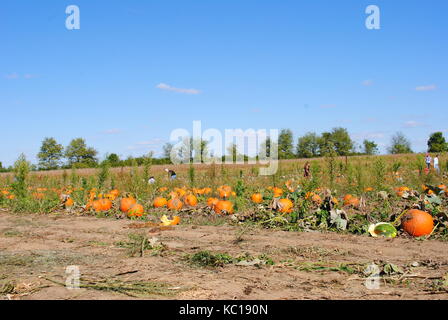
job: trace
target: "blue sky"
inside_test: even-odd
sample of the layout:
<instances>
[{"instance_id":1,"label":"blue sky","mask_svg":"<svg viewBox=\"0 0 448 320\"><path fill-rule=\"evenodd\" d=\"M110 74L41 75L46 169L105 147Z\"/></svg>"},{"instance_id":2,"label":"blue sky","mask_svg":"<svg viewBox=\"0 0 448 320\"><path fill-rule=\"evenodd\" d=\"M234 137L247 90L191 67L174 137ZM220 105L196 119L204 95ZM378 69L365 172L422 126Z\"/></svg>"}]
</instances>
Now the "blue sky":
<instances>
[{"instance_id":1,"label":"blue sky","mask_svg":"<svg viewBox=\"0 0 448 320\"><path fill-rule=\"evenodd\" d=\"M444 0L375 1L287 0L274 1L254 0L104 1L18 0L0 2L0 109L2 115L0 161L9 166L22 151L34 162L43 137L52 136L66 146L72 138L82 137L103 156L109 152L137 156L152 150L159 152L174 128L191 129L193 120L201 120L203 129L249 129L292 128L296 138L309 131L322 132L338 126L346 127L358 143L366 138L376 141L384 152L393 134L400 130L411 139L415 151L424 151L429 133L436 131L448 132L447 118L448 58L448 2ZM372 4L379 6L381 13L381 30L369 30L365 27L366 7ZM73 4L80 8L81 30L67 30L65 8Z\"/></svg>"}]
</instances>

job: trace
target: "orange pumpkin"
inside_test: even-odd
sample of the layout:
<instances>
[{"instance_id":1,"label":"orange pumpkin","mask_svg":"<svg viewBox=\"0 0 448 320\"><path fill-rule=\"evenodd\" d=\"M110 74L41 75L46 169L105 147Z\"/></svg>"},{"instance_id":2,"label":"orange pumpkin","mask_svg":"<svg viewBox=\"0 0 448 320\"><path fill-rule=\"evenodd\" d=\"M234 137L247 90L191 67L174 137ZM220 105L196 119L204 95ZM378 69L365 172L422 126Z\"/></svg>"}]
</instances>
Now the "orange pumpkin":
<instances>
[{"instance_id":1,"label":"orange pumpkin","mask_svg":"<svg viewBox=\"0 0 448 320\"><path fill-rule=\"evenodd\" d=\"M293 202L289 199L280 199L278 202L278 206L277 210L282 213L291 213L294 205L293 206Z\"/></svg>"},{"instance_id":2,"label":"orange pumpkin","mask_svg":"<svg viewBox=\"0 0 448 320\"><path fill-rule=\"evenodd\" d=\"M203 193L204 195L208 195L208 194L212 193L212 189L208 187L203 189Z\"/></svg>"},{"instance_id":3,"label":"orange pumpkin","mask_svg":"<svg viewBox=\"0 0 448 320\"><path fill-rule=\"evenodd\" d=\"M120 210L125 213L127 213L131 207L135 204L136 204L136 199L135 199L132 197L128 197L126 198L122 198L120 202Z\"/></svg>"},{"instance_id":4,"label":"orange pumpkin","mask_svg":"<svg viewBox=\"0 0 448 320\"><path fill-rule=\"evenodd\" d=\"M259 193L254 193L256 194L252 194L251 199L253 203L257 203L258 204L263 202L263 196Z\"/></svg>"},{"instance_id":5,"label":"orange pumpkin","mask_svg":"<svg viewBox=\"0 0 448 320\"><path fill-rule=\"evenodd\" d=\"M186 190L182 188L174 188L174 190L177 194L179 197L183 197L186 193Z\"/></svg>"},{"instance_id":6,"label":"orange pumpkin","mask_svg":"<svg viewBox=\"0 0 448 320\"><path fill-rule=\"evenodd\" d=\"M68 198L65 202L64 204L65 208L69 208L73 206L74 204L74 202L72 198Z\"/></svg>"},{"instance_id":7,"label":"orange pumpkin","mask_svg":"<svg viewBox=\"0 0 448 320\"><path fill-rule=\"evenodd\" d=\"M112 207L112 202L108 199L101 199L93 201L92 206L96 212L101 212L110 210Z\"/></svg>"},{"instance_id":8,"label":"orange pumpkin","mask_svg":"<svg viewBox=\"0 0 448 320\"><path fill-rule=\"evenodd\" d=\"M162 197L158 197L156 198L155 198L153 202L153 206L156 208L161 208L166 206L168 201L167 200L167 199Z\"/></svg>"},{"instance_id":9,"label":"orange pumpkin","mask_svg":"<svg viewBox=\"0 0 448 320\"><path fill-rule=\"evenodd\" d=\"M119 190L115 189L109 192L109 193L105 195L105 197L113 201L114 200L119 196Z\"/></svg>"},{"instance_id":10,"label":"orange pumpkin","mask_svg":"<svg viewBox=\"0 0 448 320\"><path fill-rule=\"evenodd\" d=\"M395 189L396 191L396 193L398 197L402 197L407 193L411 191L410 188L406 187L400 187Z\"/></svg>"},{"instance_id":11,"label":"orange pumpkin","mask_svg":"<svg viewBox=\"0 0 448 320\"><path fill-rule=\"evenodd\" d=\"M351 195L346 195L344 198L344 206L360 207L360 200L357 198Z\"/></svg>"},{"instance_id":12,"label":"orange pumpkin","mask_svg":"<svg viewBox=\"0 0 448 320\"><path fill-rule=\"evenodd\" d=\"M276 187L275 186L272 190L274 194L274 198L277 198L282 196L283 192L284 191L280 188Z\"/></svg>"},{"instance_id":13,"label":"orange pumpkin","mask_svg":"<svg viewBox=\"0 0 448 320\"><path fill-rule=\"evenodd\" d=\"M207 201L207 206L213 209L215 205L219 202L219 199L217 198L208 198Z\"/></svg>"},{"instance_id":14,"label":"orange pumpkin","mask_svg":"<svg viewBox=\"0 0 448 320\"><path fill-rule=\"evenodd\" d=\"M188 205L193 207L197 205L198 204L198 200L197 200L196 196L192 195L194 194L190 194L185 197L185 203Z\"/></svg>"},{"instance_id":15,"label":"orange pumpkin","mask_svg":"<svg viewBox=\"0 0 448 320\"><path fill-rule=\"evenodd\" d=\"M233 203L227 200L219 200L214 207L214 209L215 213L220 214L225 214L223 213L229 214L233 214L234 212Z\"/></svg>"},{"instance_id":16,"label":"orange pumpkin","mask_svg":"<svg viewBox=\"0 0 448 320\"><path fill-rule=\"evenodd\" d=\"M312 201L316 204L318 205L322 204L322 200L321 198L318 194L314 194L312 197Z\"/></svg>"},{"instance_id":17,"label":"orange pumpkin","mask_svg":"<svg viewBox=\"0 0 448 320\"><path fill-rule=\"evenodd\" d=\"M224 199L229 198L232 193L232 188L229 186L226 185L222 186L217 189L219 193L219 196Z\"/></svg>"},{"instance_id":18,"label":"orange pumpkin","mask_svg":"<svg viewBox=\"0 0 448 320\"><path fill-rule=\"evenodd\" d=\"M178 216L174 216L171 223L172 226L177 225L180 223L180 217Z\"/></svg>"},{"instance_id":19,"label":"orange pumpkin","mask_svg":"<svg viewBox=\"0 0 448 320\"><path fill-rule=\"evenodd\" d=\"M408 211L402 218L402 224L403 230L412 236L417 237L423 236L431 234L434 227L434 223L433 218L429 213L419 210L414 209Z\"/></svg>"},{"instance_id":20,"label":"orange pumpkin","mask_svg":"<svg viewBox=\"0 0 448 320\"><path fill-rule=\"evenodd\" d=\"M96 200L92 202L92 206L95 211L97 212L101 212L102 211L101 207L102 209L102 206L99 200Z\"/></svg>"},{"instance_id":21,"label":"orange pumpkin","mask_svg":"<svg viewBox=\"0 0 448 320\"><path fill-rule=\"evenodd\" d=\"M182 200L181 202L178 198L171 198L167 203L167 205L168 209L173 210L181 210L183 206Z\"/></svg>"},{"instance_id":22,"label":"orange pumpkin","mask_svg":"<svg viewBox=\"0 0 448 320\"><path fill-rule=\"evenodd\" d=\"M144 208L141 204L137 204L137 203L133 205L132 206L127 213L129 217L139 217L143 216L144 212Z\"/></svg>"}]
</instances>

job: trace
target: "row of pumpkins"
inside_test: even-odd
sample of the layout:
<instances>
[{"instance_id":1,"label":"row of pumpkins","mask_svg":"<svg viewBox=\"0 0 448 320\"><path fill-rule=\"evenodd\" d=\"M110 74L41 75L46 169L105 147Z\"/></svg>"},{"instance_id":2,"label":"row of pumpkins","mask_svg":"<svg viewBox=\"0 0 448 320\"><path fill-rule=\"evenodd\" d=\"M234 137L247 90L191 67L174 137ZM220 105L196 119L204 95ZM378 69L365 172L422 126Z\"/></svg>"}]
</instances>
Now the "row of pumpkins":
<instances>
[{"instance_id":1,"label":"row of pumpkins","mask_svg":"<svg viewBox=\"0 0 448 320\"><path fill-rule=\"evenodd\" d=\"M167 198L160 196L154 199L152 204L154 208L166 208L177 211L181 210L184 206L195 207L199 204L196 195L209 195L214 191L210 188L204 188L200 189L194 188L190 190L186 188L175 188L169 193ZM410 210L402 219L402 228L409 234L415 236L422 236L430 234L433 230L434 226L433 218L429 213L419 210ZM227 199L232 196L236 195L230 186L223 185L217 188L217 193L220 198L212 197L207 198L207 206L218 214L234 214L234 208L233 203ZM91 189L89 195L89 199L84 210L93 210L97 212L104 212L112 209L114 200L118 199L120 192L115 189L106 194L97 194L97 189ZM119 202L119 210L131 217L140 217L144 215L145 211L143 205L139 204L136 199L131 196L123 196ZM276 187L267 187L278 201L277 202L276 210L282 213L292 213L294 204L290 199L282 198L284 192L282 188ZM360 200L354 196L349 194L343 197L343 206L360 207ZM322 190L318 189L313 192L308 192L305 197L307 199L318 205L322 204L322 198L318 193ZM66 208L70 208L74 206L74 202L70 195L73 190L69 189L59 193L65 195L64 204ZM262 193L255 193L250 196L252 202L256 204L261 204L264 200ZM43 188L37 188L32 196L38 199L42 198L47 189ZM412 190L405 187L396 188L396 193L399 197ZM2 195L13 200L13 195L6 188L1 190ZM437 187L442 190L448 195L448 189L444 184ZM289 182L284 185L290 192L294 191ZM179 220L176 216L174 220L168 220L168 223L177 224ZM338 199L333 197L331 202L335 205L339 205ZM167 192L169 188L163 187L158 190L161 193ZM373 188L366 188L365 192L372 192ZM423 191L428 191L427 187L423 186Z\"/></svg>"}]
</instances>

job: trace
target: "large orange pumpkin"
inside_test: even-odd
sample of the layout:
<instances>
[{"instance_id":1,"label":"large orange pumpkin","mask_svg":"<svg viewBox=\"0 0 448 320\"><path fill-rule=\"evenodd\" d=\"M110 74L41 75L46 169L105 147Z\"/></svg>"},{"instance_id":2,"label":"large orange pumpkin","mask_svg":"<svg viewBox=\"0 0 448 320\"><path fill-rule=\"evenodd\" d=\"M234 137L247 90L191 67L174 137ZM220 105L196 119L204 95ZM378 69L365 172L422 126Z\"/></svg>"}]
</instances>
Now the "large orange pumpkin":
<instances>
[{"instance_id":1,"label":"large orange pumpkin","mask_svg":"<svg viewBox=\"0 0 448 320\"><path fill-rule=\"evenodd\" d=\"M251 199L251 200L253 203L257 203L258 204L263 202L263 196L259 193L254 193L256 194L252 194Z\"/></svg>"},{"instance_id":2,"label":"large orange pumpkin","mask_svg":"<svg viewBox=\"0 0 448 320\"><path fill-rule=\"evenodd\" d=\"M434 223L433 218L429 213L419 210L414 209L408 211L402 218L402 224L403 230L407 232L409 235L417 237L423 236L431 234L434 227Z\"/></svg>"},{"instance_id":3,"label":"large orange pumpkin","mask_svg":"<svg viewBox=\"0 0 448 320\"><path fill-rule=\"evenodd\" d=\"M129 217L139 217L143 216L144 212L144 208L141 204L137 204L137 203L133 205L132 206L127 213Z\"/></svg>"},{"instance_id":4,"label":"large orange pumpkin","mask_svg":"<svg viewBox=\"0 0 448 320\"><path fill-rule=\"evenodd\" d=\"M155 198L153 202L153 206L156 208L161 208L166 206L168 201L167 200L167 199L162 197L158 197L156 198Z\"/></svg>"},{"instance_id":5,"label":"large orange pumpkin","mask_svg":"<svg viewBox=\"0 0 448 320\"><path fill-rule=\"evenodd\" d=\"M232 214L234 213L233 203L227 200L219 200L214 207L214 209L215 213L220 214L225 214L223 213Z\"/></svg>"},{"instance_id":6,"label":"large orange pumpkin","mask_svg":"<svg viewBox=\"0 0 448 320\"><path fill-rule=\"evenodd\" d=\"M112 207L112 202L108 199L101 199L93 201L92 205L95 211L97 212L101 212L110 210Z\"/></svg>"},{"instance_id":7,"label":"large orange pumpkin","mask_svg":"<svg viewBox=\"0 0 448 320\"><path fill-rule=\"evenodd\" d=\"M120 202L120 210L125 213L127 213L131 207L135 204L136 204L136 199L135 199L132 197L128 197L126 198L122 198Z\"/></svg>"},{"instance_id":8,"label":"large orange pumpkin","mask_svg":"<svg viewBox=\"0 0 448 320\"><path fill-rule=\"evenodd\" d=\"M183 206L182 200L181 202L178 198L171 198L167 203L167 205L168 209L173 210L181 210Z\"/></svg>"},{"instance_id":9,"label":"large orange pumpkin","mask_svg":"<svg viewBox=\"0 0 448 320\"><path fill-rule=\"evenodd\" d=\"M196 196L195 196L191 194L190 194L185 197L185 203L190 206L194 207L195 206L198 204L198 200L197 200Z\"/></svg>"},{"instance_id":10,"label":"large orange pumpkin","mask_svg":"<svg viewBox=\"0 0 448 320\"><path fill-rule=\"evenodd\" d=\"M280 199L278 202L278 208L277 210L282 213L291 213L293 208L293 202L289 199Z\"/></svg>"}]
</instances>

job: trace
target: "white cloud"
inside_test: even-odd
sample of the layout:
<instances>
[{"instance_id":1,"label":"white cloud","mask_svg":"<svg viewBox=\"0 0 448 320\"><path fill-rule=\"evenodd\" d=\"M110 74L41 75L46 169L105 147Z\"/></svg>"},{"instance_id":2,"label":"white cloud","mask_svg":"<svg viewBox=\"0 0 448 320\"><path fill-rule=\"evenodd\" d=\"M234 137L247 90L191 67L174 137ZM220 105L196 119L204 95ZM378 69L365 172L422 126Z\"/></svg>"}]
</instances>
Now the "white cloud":
<instances>
[{"instance_id":1,"label":"white cloud","mask_svg":"<svg viewBox=\"0 0 448 320\"><path fill-rule=\"evenodd\" d=\"M117 129L113 128L115 129L111 129L103 131L104 134L110 134L110 135L114 134L118 134L122 132L120 129Z\"/></svg>"},{"instance_id":2,"label":"white cloud","mask_svg":"<svg viewBox=\"0 0 448 320\"><path fill-rule=\"evenodd\" d=\"M416 87L415 90L418 91L433 91L437 89L437 86L433 84L432 85L420 86Z\"/></svg>"},{"instance_id":3,"label":"white cloud","mask_svg":"<svg viewBox=\"0 0 448 320\"><path fill-rule=\"evenodd\" d=\"M163 142L163 140L158 138L156 138L151 140L145 141L144 141L136 143L136 145L157 145Z\"/></svg>"},{"instance_id":4,"label":"white cloud","mask_svg":"<svg viewBox=\"0 0 448 320\"><path fill-rule=\"evenodd\" d=\"M157 85L156 88L163 90L165 90L180 93L191 94L196 95L201 93L201 91L196 89L191 89L179 88L173 87L169 85L164 83L161 83Z\"/></svg>"},{"instance_id":5,"label":"white cloud","mask_svg":"<svg viewBox=\"0 0 448 320\"><path fill-rule=\"evenodd\" d=\"M16 73L11 73L13 74L9 74L5 76L6 79L15 80L13 79L18 79L19 77L20 76Z\"/></svg>"},{"instance_id":6,"label":"white cloud","mask_svg":"<svg viewBox=\"0 0 448 320\"><path fill-rule=\"evenodd\" d=\"M425 126L426 125L422 123L417 121L411 120L410 121L406 121L404 124L404 127L409 128L413 128Z\"/></svg>"},{"instance_id":7,"label":"white cloud","mask_svg":"<svg viewBox=\"0 0 448 320\"><path fill-rule=\"evenodd\" d=\"M363 133L354 134L354 138L357 139L361 140L368 139L384 139L386 136L384 132L361 132Z\"/></svg>"},{"instance_id":8,"label":"white cloud","mask_svg":"<svg viewBox=\"0 0 448 320\"><path fill-rule=\"evenodd\" d=\"M155 138L150 140L145 141L141 141L127 147L128 150L140 150L144 149L160 147L164 142L164 140L159 138Z\"/></svg>"},{"instance_id":9,"label":"white cloud","mask_svg":"<svg viewBox=\"0 0 448 320\"><path fill-rule=\"evenodd\" d=\"M363 86L372 86L374 84L373 80L364 80L362 83Z\"/></svg>"},{"instance_id":10,"label":"white cloud","mask_svg":"<svg viewBox=\"0 0 448 320\"><path fill-rule=\"evenodd\" d=\"M21 77L18 73L14 72L15 73L7 74L5 77L6 79L13 80L21 78ZM23 75L23 78L28 80L29 79L37 78L37 75L30 74L27 74Z\"/></svg>"}]
</instances>

